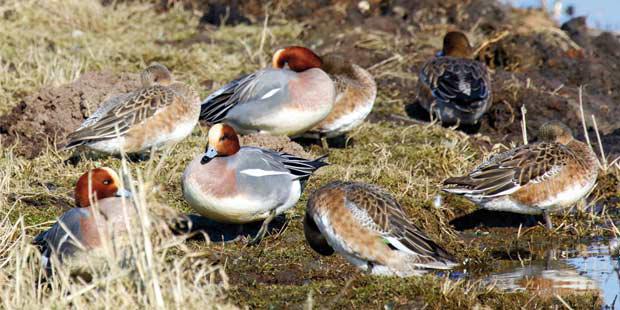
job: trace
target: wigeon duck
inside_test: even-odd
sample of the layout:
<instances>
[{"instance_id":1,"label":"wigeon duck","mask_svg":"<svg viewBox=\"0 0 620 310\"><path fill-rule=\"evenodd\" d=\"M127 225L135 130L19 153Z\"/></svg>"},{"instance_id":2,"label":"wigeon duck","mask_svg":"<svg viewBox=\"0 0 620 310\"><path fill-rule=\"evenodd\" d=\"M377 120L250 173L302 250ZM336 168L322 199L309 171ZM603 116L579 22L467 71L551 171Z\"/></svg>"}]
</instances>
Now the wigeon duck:
<instances>
[{"instance_id":1,"label":"wigeon duck","mask_svg":"<svg viewBox=\"0 0 620 310\"><path fill-rule=\"evenodd\" d=\"M74 132L68 135L65 149L83 145L95 150L113 154L117 154L123 151L127 153L139 153L154 147L160 147L174 144L182 140L190 134L197 123L200 111L200 100L197 94L189 87L182 83L173 81L170 73L166 67L160 64L153 64L145 69L141 74L142 88L136 91L115 96L107 100Z\"/></svg>"},{"instance_id":2,"label":"wigeon duck","mask_svg":"<svg viewBox=\"0 0 620 310\"><path fill-rule=\"evenodd\" d=\"M308 160L284 153L253 147L240 147L238 137L234 129L226 124L216 124L209 130L207 152L196 157L186 168L182 180L184 197L193 209L202 215L216 221L240 224L263 220L263 224L256 237L252 240L251 244L259 242L265 233L269 222L278 215L295 206L303 190L305 183L314 171L326 165L322 157L315 160Z\"/></svg>"},{"instance_id":3,"label":"wigeon duck","mask_svg":"<svg viewBox=\"0 0 620 310\"><path fill-rule=\"evenodd\" d=\"M96 168L84 174L79 178L75 188L75 198L77 207L65 212L50 229L38 235L33 242L41 248L44 267L49 270L51 266L51 256L55 255L61 261L72 258L80 253L84 253L102 246L102 238L110 238L126 230L126 215L131 217L135 213L128 198L129 194L126 190L122 189L121 182L117 174L111 168ZM91 205L92 201L96 201L96 210Z\"/></svg>"},{"instance_id":4,"label":"wigeon duck","mask_svg":"<svg viewBox=\"0 0 620 310\"><path fill-rule=\"evenodd\" d=\"M377 186L361 183L335 181L314 192L309 198L304 228L308 240L312 248L323 254L331 254L334 250L345 257L351 263L361 269L375 275L386 275L409 276L424 274L428 269L450 269L457 265L449 254L429 238L409 220L399 204L391 195Z\"/></svg>"},{"instance_id":5,"label":"wigeon duck","mask_svg":"<svg viewBox=\"0 0 620 310\"><path fill-rule=\"evenodd\" d=\"M216 91L206 98L202 104L201 114L200 118L212 124L223 122L229 124L240 134L263 133L274 135L296 136L310 129L324 119L332 110L335 98L335 85L326 72L321 69L322 61L316 54L307 48L296 46L291 46L280 50L273 55L272 64L273 68L267 68L235 80Z\"/></svg>"},{"instance_id":6,"label":"wigeon duck","mask_svg":"<svg viewBox=\"0 0 620 310\"><path fill-rule=\"evenodd\" d=\"M472 59L472 49L466 36L460 32L449 32L444 36L443 48L436 57L425 64L419 74L418 93L418 99L422 107L437 117L443 124L450 125L458 124L475 125L491 105L492 99L490 76L486 66L482 63Z\"/></svg>"},{"instance_id":7,"label":"wigeon duck","mask_svg":"<svg viewBox=\"0 0 620 310\"><path fill-rule=\"evenodd\" d=\"M540 128L539 136L540 142L524 145L505 152L494 155L477 167L468 175L446 179L443 183L445 192L462 195L485 209L535 215L543 214L548 228L552 228L549 212L571 206L590 192L596 184L599 163L595 154L587 144L574 139L570 129L560 122L548 122Z\"/></svg>"},{"instance_id":8,"label":"wigeon duck","mask_svg":"<svg viewBox=\"0 0 620 310\"><path fill-rule=\"evenodd\" d=\"M320 138L325 146L325 139L335 137L346 133L360 125L372 110L377 92L377 87L373 77L368 71L341 56L334 54L329 54L322 57L323 63L321 67L332 79L336 86L336 99L332 110L327 117L303 136L308 137Z\"/></svg>"}]
</instances>

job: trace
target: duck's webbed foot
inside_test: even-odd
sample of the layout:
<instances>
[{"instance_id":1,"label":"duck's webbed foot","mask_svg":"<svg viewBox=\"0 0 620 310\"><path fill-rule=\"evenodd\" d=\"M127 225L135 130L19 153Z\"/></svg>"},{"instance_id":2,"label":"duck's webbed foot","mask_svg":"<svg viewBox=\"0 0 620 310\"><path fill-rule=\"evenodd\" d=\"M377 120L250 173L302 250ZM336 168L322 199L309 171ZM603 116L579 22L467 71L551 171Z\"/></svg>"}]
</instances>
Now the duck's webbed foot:
<instances>
[{"instance_id":1,"label":"duck's webbed foot","mask_svg":"<svg viewBox=\"0 0 620 310\"><path fill-rule=\"evenodd\" d=\"M265 235L268 229L268 227L270 223L276 216L276 211L275 209L270 212L270 213L268 217L264 220L262 225L255 237L251 239L247 244L251 246L260 244L260 243L262 239Z\"/></svg>"}]
</instances>

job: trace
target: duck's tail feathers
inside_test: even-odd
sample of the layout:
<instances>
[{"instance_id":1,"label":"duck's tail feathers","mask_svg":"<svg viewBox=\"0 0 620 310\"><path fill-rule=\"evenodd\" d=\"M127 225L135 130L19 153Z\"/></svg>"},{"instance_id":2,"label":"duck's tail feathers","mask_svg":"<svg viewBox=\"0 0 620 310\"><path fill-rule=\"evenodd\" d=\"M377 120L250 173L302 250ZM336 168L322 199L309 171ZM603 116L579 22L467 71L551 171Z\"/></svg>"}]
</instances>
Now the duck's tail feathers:
<instances>
[{"instance_id":1,"label":"duck's tail feathers","mask_svg":"<svg viewBox=\"0 0 620 310\"><path fill-rule=\"evenodd\" d=\"M68 143L61 147L61 150L68 150L85 144L87 142L84 140L70 140Z\"/></svg>"},{"instance_id":2,"label":"duck's tail feathers","mask_svg":"<svg viewBox=\"0 0 620 310\"><path fill-rule=\"evenodd\" d=\"M47 231L41 233L34 238L31 243L36 246L39 250L41 254L41 267L50 275L52 267L51 262L52 249L49 244L47 240Z\"/></svg>"}]
</instances>

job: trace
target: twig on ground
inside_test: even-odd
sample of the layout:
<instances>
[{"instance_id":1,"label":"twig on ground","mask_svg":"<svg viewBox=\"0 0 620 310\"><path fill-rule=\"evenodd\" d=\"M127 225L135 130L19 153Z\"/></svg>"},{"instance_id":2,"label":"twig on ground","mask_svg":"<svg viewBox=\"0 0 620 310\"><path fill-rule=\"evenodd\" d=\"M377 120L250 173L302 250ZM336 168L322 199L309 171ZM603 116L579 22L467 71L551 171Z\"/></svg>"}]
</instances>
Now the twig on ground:
<instances>
[{"instance_id":1,"label":"twig on ground","mask_svg":"<svg viewBox=\"0 0 620 310\"><path fill-rule=\"evenodd\" d=\"M474 51L473 55L477 55L485 48L489 45L497 42L501 40L510 34L510 32L506 30L503 31L492 38L485 41Z\"/></svg>"},{"instance_id":2,"label":"twig on ground","mask_svg":"<svg viewBox=\"0 0 620 310\"><path fill-rule=\"evenodd\" d=\"M579 87L579 101L580 115L581 117L584 134L587 144L592 148L589 136L587 130L587 126L585 120L584 112L583 107L583 98L582 94L583 90L583 85Z\"/></svg>"},{"instance_id":3,"label":"twig on ground","mask_svg":"<svg viewBox=\"0 0 620 310\"><path fill-rule=\"evenodd\" d=\"M521 107L522 119L521 125L522 129L522 134L524 146L528 144L527 132L526 121L526 119L527 110L524 103Z\"/></svg>"},{"instance_id":4,"label":"twig on ground","mask_svg":"<svg viewBox=\"0 0 620 310\"><path fill-rule=\"evenodd\" d=\"M394 54L393 56L383 60L365 69L368 71L371 71L376 69L389 63L398 60L398 61L402 60L403 57L402 56L398 54Z\"/></svg>"}]
</instances>

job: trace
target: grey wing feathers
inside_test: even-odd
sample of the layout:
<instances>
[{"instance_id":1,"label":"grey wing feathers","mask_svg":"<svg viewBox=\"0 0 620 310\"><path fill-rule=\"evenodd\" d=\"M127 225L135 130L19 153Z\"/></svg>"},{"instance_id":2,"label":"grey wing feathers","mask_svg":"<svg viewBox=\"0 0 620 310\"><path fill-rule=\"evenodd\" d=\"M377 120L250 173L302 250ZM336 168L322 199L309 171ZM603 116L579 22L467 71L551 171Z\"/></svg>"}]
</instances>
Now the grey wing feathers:
<instances>
[{"instance_id":1,"label":"grey wing feathers","mask_svg":"<svg viewBox=\"0 0 620 310\"><path fill-rule=\"evenodd\" d=\"M282 100L287 93L286 89L289 81L296 76L295 72L289 70L271 69L264 69L248 75L241 77L231 82L218 90L205 99L201 106L201 114L200 119L205 120L213 124L221 122L225 119L234 107L238 105L256 102L262 104L267 104L275 101ZM260 105L256 107L257 111L262 110Z\"/></svg>"},{"instance_id":2,"label":"grey wing feathers","mask_svg":"<svg viewBox=\"0 0 620 310\"><path fill-rule=\"evenodd\" d=\"M322 167L329 164L324 161L327 157L327 155L322 156L314 160L310 160L299 157L286 153L278 153L274 152L271 154L277 156L278 159L290 173L296 176L296 179L303 180L308 179L313 172Z\"/></svg>"},{"instance_id":3,"label":"grey wing feathers","mask_svg":"<svg viewBox=\"0 0 620 310\"><path fill-rule=\"evenodd\" d=\"M48 230L43 232L36 236L32 243L38 247L41 252L43 259L45 268L49 270L51 267L51 255L59 255L59 259L67 255L71 255L80 248L79 243L73 237L77 238L76 234L80 229L80 218L87 216L87 215L83 209L76 208L68 211L59 218L57 223L56 223ZM68 233L66 229L68 229L70 233Z\"/></svg>"},{"instance_id":4,"label":"grey wing feathers","mask_svg":"<svg viewBox=\"0 0 620 310\"><path fill-rule=\"evenodd\" d=\"M239 102L240 94L240 90L256 77L256 74L252 74L248 75L243 75L222 87L211 94L205 99L201 105L200 119L212 123L212 124L220 122L231 108Z\"/></svg>"},{"instance_id":5,"label":"grey wing feathers","mask_svg":"<svg viewBox=\"0 0 620 310\"><path fill-rule=\"evenodd\" d=\"M322 167L329 164L323 160L327 159L327 155L318 158L314 160L310 160L295 156L287 153L283 153L265 149L257 148L253 148L269 156L271 163L269 163L277 168L275 169L286 169L290 174L294 176L293 180L299 180L303 191L306 182L313 173L313 172Z\"/></svg>"}]
</instances>

